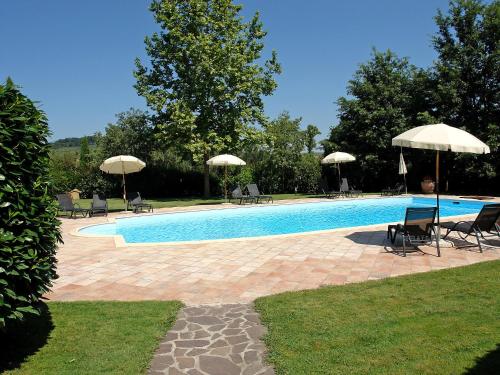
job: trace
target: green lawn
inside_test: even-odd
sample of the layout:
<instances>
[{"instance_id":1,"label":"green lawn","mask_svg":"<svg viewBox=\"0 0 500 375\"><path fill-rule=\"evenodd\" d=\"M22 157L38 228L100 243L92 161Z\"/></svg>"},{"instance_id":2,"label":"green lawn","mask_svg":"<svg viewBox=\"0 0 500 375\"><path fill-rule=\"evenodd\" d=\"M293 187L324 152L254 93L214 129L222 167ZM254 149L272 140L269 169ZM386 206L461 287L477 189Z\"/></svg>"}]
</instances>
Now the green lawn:
<instances>
[{"instance_id":1,"label":"green lawn","mask_svg":"<svg viewBox=\"0 0 500 375\"><path fill-rule=\"evenodd\" d=\"M370 282L333 287L301 292L293 292L257 299L256 306L269 330L265 340L270 350L269 360L276 368L278 374L482 374L500 374L500 260L458 268Z\"/></svg>"},{"instance_id":2,"label":"green lawn","mask_svg":"<svg viewBox=\"0 0 500 375\"><path fill-rule=\"evenodd\" d=\"M50 302L42 317L30 320L22 326L12 328L6 333L0 333L0 373L13 374L69 374L73 375L84 374L139 374L145 372L160 339L168 330L175 320L176 314L181 306L179 302L151 302Z\"/></svg>"},{"instance_id":3,"label":"green lawn","mask_svg":"<svg viewBox=\"0 0 500 375\"><path fill-rule=\"evenodd\" d=\"M154 208L176 207L202 205L219 204L225 203L223 198L211 198L207 199L199 198L187 197L185 198L167 198L145 199L152 204ZM306 198L321 197L320 195L306 194L273 194L273 200L295 199ZM116 198L108 198L108 204L110 211L119 211L124 209L124 203L122 199ZM90 206L91 199L80 199L78 202L82 208L89 208Z\"/></svg>"}]
</instances>

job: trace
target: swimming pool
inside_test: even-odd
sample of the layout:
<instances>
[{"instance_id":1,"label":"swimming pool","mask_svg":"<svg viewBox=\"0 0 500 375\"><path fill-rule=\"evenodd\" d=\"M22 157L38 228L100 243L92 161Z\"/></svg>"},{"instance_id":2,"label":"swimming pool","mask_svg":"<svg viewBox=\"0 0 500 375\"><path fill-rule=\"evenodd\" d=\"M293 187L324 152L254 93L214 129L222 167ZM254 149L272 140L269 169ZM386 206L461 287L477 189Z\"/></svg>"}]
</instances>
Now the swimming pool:
<instances>
[{"instance_id":1,"label":"swimming pool","mask_svg":"<svg viewBox=\"0 0 500 375\"><path fill-rule=\"evenodd\" d=\"M290 204L270 206L257 206L177 213L162 214L129 218L118 218L115 223L96 225L81 229L79 233L95 235L121 235L127 243L149 243L194 241L264 236L305 232L379 224L404 220L406 207L435 206L436 202L434 198L403 197L405 198L383 198ZM474 201L442 199L440 207L441 217L478 213L484 203Z\"/></svg>"}]
</instances>

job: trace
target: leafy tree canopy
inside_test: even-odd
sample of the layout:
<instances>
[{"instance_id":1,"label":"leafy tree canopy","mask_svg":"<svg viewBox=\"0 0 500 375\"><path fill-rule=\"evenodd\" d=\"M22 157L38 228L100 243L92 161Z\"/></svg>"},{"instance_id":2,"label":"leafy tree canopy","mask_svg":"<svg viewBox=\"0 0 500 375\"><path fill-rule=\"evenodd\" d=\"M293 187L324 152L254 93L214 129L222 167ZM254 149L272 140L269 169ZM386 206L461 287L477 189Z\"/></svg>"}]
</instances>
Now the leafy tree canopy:
<instances>
[{"instance_id":1,"label":"leafy tree canopy","mask_svg":"<svg viewBox=\"0 0 500 375\"><path fill-rule=\"evenodd\" d=\"M150 161L151 152L155 146L154 129L147 113L140 110L131 108L130 110L120 113L116 115L117 119L116 123L108 125L105 130L105 134L97 136L98 150L101 154L102 160L113 156L126 154L134 156L146 162Z\"/></svg>"},{"instance_id":2,"label":"leafy tree canopy","mask_svg":"<svg viewBox=\"0 0 500 375\"><path fill-rule=\"evenodd\" d=\"M308 153L312 153L314 149L315 149L317 144L315 140L315 137L321 134L321 133L318 128L314 125L313 124L309 124L304 132L305 144Z\"/></svg>"},{"instance_id":3,"label":"leafy tree canopy","mask_svg":"<svg viewBox=\"0 0 500 375\"><path fill-rule=\"evenodd\" d=\"M248 125L265 122L262 95L271 95L277 86L273 76L281 70L273 51L271 58L262 65L260 61L265 33L257 13L249 22L244 22L240 12L242 7L229 0L154 0L150 8L162 30L145 39L146 50L150 58L149 68L137 59L135 75L137 82L135 86L139 94L145 97L149 107L154 111L157 128L165 141L182 145L199 161L208 159L210 155L235 148L242 138L254 136L255 130ZM205 168L205 194L209 193L208 168Z\"/></svg>"},{"instance_id":4,"label":"leafy tree canopy","mask_svg":"<svg viewBox=\"0 0 500 375\"><path fill-rule=\"evenodd\" d=\"M499 155L500 137L500 0L486 4L478 0L452 0L450 4L448 14L439 11L435 19L439 31L433 38L433 44L439 56L434 67L435 78L437 83L435 90L436 94L435 103L439 116L448 124L465 129L487 143L493 152L489 155L481 156L462 154L453 156L458 169L467 171L466 175L474 178L495 178L499 182L500 160ZM469 185L474 182L466 178L466 180L458 179L457 183L462 182Z\"/></svg>"},{"instance_id":5,"label":"leafy tree canopy","mask_svg":"<svg viewBox=\"0 0 500 375\"><path fill-rule=\"evenodd\" d=\"M340 122L337 126L332 128L328 143L325 143L325 153L340 151L352 153L357 157L356 165L360 166L359 179L366 175L370 175L371 188L379 188L388 184L392 184L397 172L397 158L391 144L392 138L404 131L416 126L435 121L428 112L429 82L426 72L409 63L406 58L399 58L392 51L381 52L374 50L371 60L361 65L348 84L347 91L350 97L341 97L338 101ZM387 170L395 170L394 176L388 175Z\"/></svg>"}]
</instances>

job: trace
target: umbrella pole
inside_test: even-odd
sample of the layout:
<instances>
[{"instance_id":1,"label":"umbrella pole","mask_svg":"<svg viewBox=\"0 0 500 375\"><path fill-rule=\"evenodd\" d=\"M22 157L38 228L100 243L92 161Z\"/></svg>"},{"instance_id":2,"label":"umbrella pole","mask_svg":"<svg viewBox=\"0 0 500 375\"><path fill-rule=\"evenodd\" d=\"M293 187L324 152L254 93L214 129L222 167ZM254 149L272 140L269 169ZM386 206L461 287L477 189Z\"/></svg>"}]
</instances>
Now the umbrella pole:
<instances>
[{"instance_id":1,"label":"umbrella pole","mask_svg":"<svg viewBox=\"0 0 500 375\"><path fill-rule=\"evenodd\" d=\"M340 167L340 163L337 163L338 173L339 190L340 192L341 188L341 182Z\"/></svg>"},{"instance_id":2,"label":"umbrella pole","mask_svg":"<svg viewBox=\"0 0 500 375\"><path fill-rule=\"evenodd\" d=\"M125 205L126 202L126 188L125 175L123 171L122 173L123 190L123 201ZM125 206L127 212L127 205L126 207Z\"/></svg>"},{"instance_id":3,"label":"umbrella pole","mask_svg":"<svg viewBox=\"0 0 500 375\"><path fill-rule=\"evenodd\" d=\"M225 165L225 169L224 184L224 191L225 203L227 203L227 165Z\"/></svg>"},{"instance_id":4,"label":"umbrella pole","mask_svg":"<svg viewBox=\"0 0 500 375\"><path fill-rule=\"evenodd\" d=\"M440 251L439 247L440 239L440 208L439 187L439 150L437 150L436 157L436 190L437 212L437 220L436 239L438 252L438 256L440 256Z\"/></svg>"},{"instance_id":5,"label":"umbrella pole","mask_svg":"<svg viewBox=\"0 0 500 375\"><path fill-rule=\"evenodd\" d=\"M405 195L407 195L408 194L407 189L406 177L406 173L403 173L404 180L405 190ZM402 147L401 145L400 152L402 156ZM406 170L406 165L405 168L404 170ZM403 157L403 161L404 163L404 159Z\"/></svg>"}]
</instances>

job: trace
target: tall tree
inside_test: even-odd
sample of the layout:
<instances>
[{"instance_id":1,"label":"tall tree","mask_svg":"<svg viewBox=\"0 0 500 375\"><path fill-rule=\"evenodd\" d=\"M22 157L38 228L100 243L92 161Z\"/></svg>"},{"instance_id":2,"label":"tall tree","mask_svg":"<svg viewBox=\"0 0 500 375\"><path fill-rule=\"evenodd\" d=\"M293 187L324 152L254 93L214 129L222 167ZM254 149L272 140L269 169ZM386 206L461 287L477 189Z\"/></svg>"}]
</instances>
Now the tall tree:
<instances>
[{"instance_id":1,"label":"tall tree","mask_svg":"<svg viewBox=\"0 0 500 375\"><path fill-rule=\"evenodd\" d=\"M149 107L155 112L155 121L159 134L163 136L164 141L180 145L190 152L196 161L204 163L204 192L207 197L210 192L208 167L205 162L213 154L235 148L242 139L256 134L251 124L265 122L262 95L271 95L277 86L273 76L281 71L274 52L264 65L260 64L261 53L264 46L262 40L266 36L257 12L249 22L244 22L240 12L242 6L233 4L231 0L154 0L150 8L162 30L145 39L146 50L151 60L149 68L136 58L136 88L139 94L145 97Z\"/></svg>"},{"instance_id":2,"label":"tall tree","mask_svg":"<svg viewBox=\"0 0 500 375\"><path fill-rule=\"evenodd\" d=\"M469 177L475 180L494 181L500 186L500 128L499 124L500 114L500 1L496 0L488 4L477 0L451 0L447 15L440 10L435 18L439 30L432 40L438 56L435 66L435 73L438 84L436 91L436 107L439 115L445 123L465 129L480 138L490 146L492 153L486 156L476 156L468 154L451 155L456 169L461 171L455 177L455 183L473 186L478 186ZM467 172L464 177L463 171Z\"/></svg>"},{"instance_id":3,"label":"tall tree","mask_svg":"<svg viewBox=\"0 0 500 375\"><path fill-rule=\"evenodd\" d=\"M267 154L263 163L264 175L270 177L266 180L273 180L273 183L268 183L269 187L272 191L290 192L294 190L296 165L299 163L304 146L304 135L300 128L302 118L291 119L289 112L283 112L275 119L269 122L265 127L265 133L267 137Z\"/></svg>"},{"instance_id":4,"label":"tall tree","mask_svg":"<svg viewBox=\"0 0 500 375\"><path fill-rule=\"evenodd\" d=\"M118 113L116 123L107 125L104 135L97 136L98 150L101 154L102 159L122 154L126 154L134 156L148 163L151 157L151 153L155 145L154 130L148 115L146 112L132 108L125 112Z\"/></svg>"},{"instance_id":5,"label":"tall tree","mask_svg":"<svg viewBox=\"0 0 500 375\"><path fill-rule=\"evenodd\" d=\"M415 126L432 122L433 118L426 110L431 107L428 103L429 91L432 86L426 72L409 63L406 58L399 58L392 51L380 52L374 50L372 59L361 65L354 75L353 79L349 81L347 89L350 98L342 97L338 99L339 111L339 124L332 128L328 142L323 142L326 151L342 151L349 152L357 156L357 163L349 169L359 166L358 176L361 181L366 175L370 175L370 180L366 182L365 188L376 189L388 184L393 184L397 174L397 157L396 150L391 147L391 139L398 134ZM393 171L392 175L387 171Z\"/></svg>"},{"instance_id":6,"label":"tall tree","mask_svg":"<svg viewBox=\"0 0 500 375\"><path fill-rule=\"evenodd\" d=\"M305 144L308 153L310 154L315 148L317 144L315 140L315 137L322 133L318 129L314 124L309 124L304 132Z\"/></svg>"}]
</instances>

